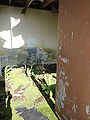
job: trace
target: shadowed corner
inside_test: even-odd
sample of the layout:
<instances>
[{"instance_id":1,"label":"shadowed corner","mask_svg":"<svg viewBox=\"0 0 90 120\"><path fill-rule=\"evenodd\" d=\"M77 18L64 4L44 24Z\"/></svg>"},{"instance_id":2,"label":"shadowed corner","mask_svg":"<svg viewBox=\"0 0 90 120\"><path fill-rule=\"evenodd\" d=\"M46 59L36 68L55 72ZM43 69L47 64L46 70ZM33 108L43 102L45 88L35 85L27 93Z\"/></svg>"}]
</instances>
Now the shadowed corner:
<instances>
[{"instance_id":1,"label":"shadowed corner","mask_svg":"<svg viewBox=\"0 0 90 120\"><path fill-rule=\"evenodd\" d=\"M6 93L5 86L5 77L1 77L0 75L0 120L12 120L12 109L11 108L10 103L12 96L10 92L11 91L7 91Z\"/></svg>"}]
</instances>

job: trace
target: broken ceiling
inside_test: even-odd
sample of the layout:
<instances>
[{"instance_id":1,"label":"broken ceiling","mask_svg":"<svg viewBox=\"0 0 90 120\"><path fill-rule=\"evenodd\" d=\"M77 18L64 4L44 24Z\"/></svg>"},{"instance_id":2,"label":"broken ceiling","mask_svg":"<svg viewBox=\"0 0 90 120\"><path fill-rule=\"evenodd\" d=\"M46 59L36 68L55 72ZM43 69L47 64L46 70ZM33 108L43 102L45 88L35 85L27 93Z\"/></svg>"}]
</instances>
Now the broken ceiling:
<instances>
[{"instance_id":1,"label":"broken ceiling","mask_svg":"<svg viewBox=\"0 0 90 120\"><path fill-rule=\"evenodd\" d=\"M55 13L58 12L58 0L0 0L0 4L3 5L5 5L17 7L22 7L23 8L21 12L23 14L25 14L27 10L27 8L33 8L38 9L49 10Z\"/></svg>"}]
</instances>

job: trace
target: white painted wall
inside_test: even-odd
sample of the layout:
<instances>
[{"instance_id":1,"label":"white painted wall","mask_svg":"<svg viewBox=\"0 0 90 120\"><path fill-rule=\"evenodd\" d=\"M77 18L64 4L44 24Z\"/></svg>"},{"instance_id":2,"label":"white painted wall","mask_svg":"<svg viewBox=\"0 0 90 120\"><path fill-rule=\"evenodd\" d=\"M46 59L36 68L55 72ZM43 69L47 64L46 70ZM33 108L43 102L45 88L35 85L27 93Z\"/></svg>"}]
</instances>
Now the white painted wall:
<instances>
[{"instance_id":1,"label":"white painted wall","mask_svg":"<svg viewBox=\"0 0 90 120\"><path fill-rule=\"evenodd\" d=\"M20 53L23 53L22 51L24 50L25 53L25 48L36 47L57 49L57 27L58 19L57 15L55 15L49 11L40 10L34 9L28 9L25 15L21 14L22 9L20 8L5 6L0 6L0 56L8 56L9 58L7 58L9 62L10 63L15 64L13 63L17 61L14 60L17 56L18 57L17 53L14 54L14 50L19 50ZM24 56L21 54L22 58ZM18 63L18 58L17 60ZM10 58L10 60L8 59Z\"/></svg>"}]
</instances>

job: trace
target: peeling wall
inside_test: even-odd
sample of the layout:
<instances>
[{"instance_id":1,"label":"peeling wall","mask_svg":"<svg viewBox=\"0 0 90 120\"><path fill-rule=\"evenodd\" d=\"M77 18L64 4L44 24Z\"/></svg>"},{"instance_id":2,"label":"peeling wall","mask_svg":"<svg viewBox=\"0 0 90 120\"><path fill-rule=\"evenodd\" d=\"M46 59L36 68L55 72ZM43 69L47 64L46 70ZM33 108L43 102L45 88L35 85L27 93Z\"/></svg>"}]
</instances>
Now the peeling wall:
<instances>
[{"instance_id":1,"label":"peeling wall","mask_svg":"<svg viewBox=\"0 0 90 120\"><path fill-rule=\"evenodd\" d=\"M59 13L59 30L58 49L58 54L57 81L56 100L56 110L57 114L61 117L62 120L90 120L90 0L60 0Z\"/></svg>"},{"instance_id":2,"label":"peeling wall","mask_svg":"<svg viewBox=\"0 0 90 120\"><path fill-rule=\"evenodd\" d=\"M48 11L32 9L28 9L25 15L22 15L21 13L22 9L21 8L6 6L0 6L0 66L4 66L8 64L12 65L15 64L19 63L24 60L28 57L28 49L33 48L42 48L47 54L50 49L52 51L50 55L53 53L54 53L57 54L57 52L55 52L57 49L57 30L58 18L56 13L54 16L54 14ZM53 54L52 57L55 57L55 55ZM56 62L57 58L57 56L55 59ZM1 71L1 67L0 68Z\"/></svg>"}]
</instances>

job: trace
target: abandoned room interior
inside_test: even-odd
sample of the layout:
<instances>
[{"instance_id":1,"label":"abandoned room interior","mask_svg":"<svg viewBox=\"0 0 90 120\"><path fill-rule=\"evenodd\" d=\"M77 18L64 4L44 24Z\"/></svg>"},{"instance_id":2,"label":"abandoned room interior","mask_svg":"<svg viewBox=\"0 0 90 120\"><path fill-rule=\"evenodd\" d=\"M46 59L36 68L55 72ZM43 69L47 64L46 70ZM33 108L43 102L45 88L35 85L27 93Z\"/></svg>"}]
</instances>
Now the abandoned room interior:
<instances>
[{"instance_id":1,"label":"abandoned room interior","mask_svg":"<svg viewBox=\"0 0 90 120\"><path fill-rule=\"evenodd\" d=\"M90 0L0 0L0 120L90 120L90 68L90 52L89 54L90 45Z\"/></svg>"},{"instance_id":2,"label":"abandoned room interior","mask_svg":"<svg viewBox=\"0 0 90 120\"><path fill-rule=\"evenodd\" d=\"M28 120L37 120L41 119L44 120L51 119L53 120L58 119L56 114L55 111L55 95L56 79L57 57L57 45L58 41L57 38L58 34L57 30L58 26L58 1L53 1L31 0L0 0L0 77L0 104L1 108L0 111L0 119L3 120L23 120L21 119Z\"/></svg>"}]
</instances>

